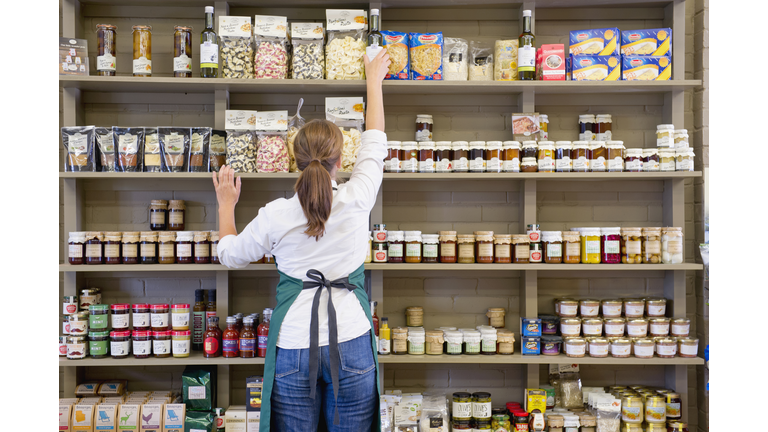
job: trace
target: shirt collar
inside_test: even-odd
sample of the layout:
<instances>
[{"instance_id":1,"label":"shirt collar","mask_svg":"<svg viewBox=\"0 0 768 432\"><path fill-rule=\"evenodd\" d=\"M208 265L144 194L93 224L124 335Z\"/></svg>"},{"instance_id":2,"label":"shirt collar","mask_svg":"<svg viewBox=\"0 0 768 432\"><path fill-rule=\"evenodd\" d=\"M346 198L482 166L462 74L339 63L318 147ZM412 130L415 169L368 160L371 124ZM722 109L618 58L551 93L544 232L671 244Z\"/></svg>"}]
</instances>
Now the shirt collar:
<instances>
[{"instance_id":1,"label":"shirt collar","mask_svg":"<svg viewBox=\"0 0 768 432\"><path fill-rule=\"evenodd\" d=\"M338 186L338 185L336 181L337 180L332 180L332 186L335 190Z\"/></svg>"}]
</instances>

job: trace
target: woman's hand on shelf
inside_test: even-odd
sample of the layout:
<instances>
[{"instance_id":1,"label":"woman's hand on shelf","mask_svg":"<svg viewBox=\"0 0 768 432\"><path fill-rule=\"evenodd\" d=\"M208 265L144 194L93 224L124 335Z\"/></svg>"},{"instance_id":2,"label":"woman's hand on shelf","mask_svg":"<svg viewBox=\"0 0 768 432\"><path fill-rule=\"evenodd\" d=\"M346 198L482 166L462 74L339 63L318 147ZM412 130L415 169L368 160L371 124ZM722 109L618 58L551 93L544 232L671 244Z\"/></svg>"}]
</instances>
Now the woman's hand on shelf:
<instances>
[{"instance_id":1,"label":"woman's hand on shelf","mask_svg":"<svg viewBox=\"0 0 768 432\"><path fill-rule=\"evenodd\" d=\"M239 199L241 188L241 177L234 178L234 170L226 165L223 165L218 173L213 172L213 181L215 188L218 204L220 209L224 208L233 210Z\"/></svg>"},{"instance_id":2,"label":"woman's hand on shelf","mask_svg":"<svg viewBox=\"0 0 768 432\"><path fill-rule=\"evenodd\" d=\"M372 60L368 58L367 54L364 55L364 59L366 78L368 84L375 84L380 86L384 78L388 72L391 61L386 49L382 49Z\"/></svg>"}]
</instances>

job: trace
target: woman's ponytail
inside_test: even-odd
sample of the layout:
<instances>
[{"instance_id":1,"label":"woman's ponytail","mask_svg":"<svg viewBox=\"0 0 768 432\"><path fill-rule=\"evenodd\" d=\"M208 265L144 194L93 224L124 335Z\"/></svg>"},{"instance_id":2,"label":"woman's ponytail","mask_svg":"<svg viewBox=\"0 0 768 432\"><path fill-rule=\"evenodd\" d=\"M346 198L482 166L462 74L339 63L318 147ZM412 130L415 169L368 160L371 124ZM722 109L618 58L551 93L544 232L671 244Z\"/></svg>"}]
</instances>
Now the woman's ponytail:
<instances>
[{"instance_id":1,"label":"woman's ponytail","mask_svg":"<svg viewBox=\"0 0 768 432\"><path fill-rule=\"evenodd\" d=\"M329 217L332 209L333 196L331 172L340 158L343 145L343 136L337 126L327 120L313 120L301 128L297 134L294 143L294 152L298 168L302 171L294 187L308 223L305 233L309 236L319 240L325 232L325 224Z\"/></svg>"}]
</instances>

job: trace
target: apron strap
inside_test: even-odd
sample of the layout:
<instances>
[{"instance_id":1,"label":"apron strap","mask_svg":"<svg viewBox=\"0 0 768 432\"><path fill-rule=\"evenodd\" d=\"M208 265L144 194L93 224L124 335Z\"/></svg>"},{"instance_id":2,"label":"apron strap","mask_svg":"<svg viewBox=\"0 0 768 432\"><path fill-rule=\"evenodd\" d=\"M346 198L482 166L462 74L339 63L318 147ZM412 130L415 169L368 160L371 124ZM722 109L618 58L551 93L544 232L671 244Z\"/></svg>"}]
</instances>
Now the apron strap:
<instances>
[{"instance_id":1,"label":"apron strap","mask_svg":"<svg viewBox=\"0 0 768 432\"><path fill-rule=\"evenodd\" d=\"M319 336L319 322L318 313L320 296L323 288L327 290L329 296L327 310L328 315L330 368L335 401L337 403L339 388L339 376L340 358L338 348L338 333L336 312L332 300L331 288L339 288L354 291L357 287L349 282L348 278L341 278L331 281L327 280L321 272L315 269L310 269L305 275L312 280L303 282L303 289L311 289L318 288L314 296L312 305L310 333L309 368L310 392L310 398L314 399L316 394L317 378L320 363ZM340 423L337 404L335 402L334 426Z\"/></svg>"}]
</instances>

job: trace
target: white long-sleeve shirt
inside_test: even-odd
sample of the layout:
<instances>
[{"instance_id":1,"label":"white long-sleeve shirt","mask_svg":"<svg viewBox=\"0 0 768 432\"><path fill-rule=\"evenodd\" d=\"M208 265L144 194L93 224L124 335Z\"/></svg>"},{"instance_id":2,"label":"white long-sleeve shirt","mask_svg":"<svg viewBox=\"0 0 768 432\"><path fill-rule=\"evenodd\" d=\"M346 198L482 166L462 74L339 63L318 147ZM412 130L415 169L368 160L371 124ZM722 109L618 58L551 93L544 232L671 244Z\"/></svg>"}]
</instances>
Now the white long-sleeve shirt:
<instances>
[{"instance_id":1,"label":"white long-sleeve shirt","mask_svg":"<svg viewBox=\"0 0 768 432\"><path fill-rule=\"evenodd\" d=\"M317 268L329 280L346 277L365 262L369 237L369 214L374 205L383 177L383 161L386 155L386 133L376 130L368 130L362 134L362 141L353 172L346 183L338 185L333 181L334 193L331 214L325 225L325 233L318 241L304 234L307 222L297 195L289 199L276 199L259 210L257 217L249 223L241 234L222 237L217 248L220 262L229 268L242 268L270 253L275 257L281 272L307 282L306 271ZM277 344L279 348L292 349L309 348L311 307L316 288L302 291L290 308L281 326ZM357 338L370 330L370 325L355 294L345 289L332 288L333 302L337 316L339 343ZM327 291L323 289L319 305L319 346L328 345Z\"/></svg>"}]
</instances>

